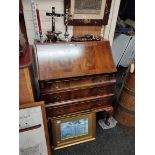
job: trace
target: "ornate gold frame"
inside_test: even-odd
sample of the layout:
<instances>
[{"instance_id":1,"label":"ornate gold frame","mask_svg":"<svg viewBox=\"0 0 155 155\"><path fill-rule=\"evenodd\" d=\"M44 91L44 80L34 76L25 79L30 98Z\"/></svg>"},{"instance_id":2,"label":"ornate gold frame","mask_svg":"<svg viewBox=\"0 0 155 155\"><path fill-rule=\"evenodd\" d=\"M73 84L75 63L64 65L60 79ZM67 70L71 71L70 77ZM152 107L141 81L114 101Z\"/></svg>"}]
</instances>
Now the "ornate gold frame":
<instances>
[{"instance_id":1,"label":"ornate gold frame","mask_svg":"<svg viewBox=\"0 0 155 155\"><path fill-rule=\"evenodd\" d=\"M54 148L55 150L58 149L70 146L81 143L89 141L96 139L96 113L83 113L81 114L74 115L68 116L55 118L51 118L50 121L52 122L52 126L53 142ZM80 136L67 139L63 140L61 140L61 137L60 124L66 122L70 121L69 122L81 119L83 119L84 118L88 118L88 134Z\"/></svg>"}]
</instances>

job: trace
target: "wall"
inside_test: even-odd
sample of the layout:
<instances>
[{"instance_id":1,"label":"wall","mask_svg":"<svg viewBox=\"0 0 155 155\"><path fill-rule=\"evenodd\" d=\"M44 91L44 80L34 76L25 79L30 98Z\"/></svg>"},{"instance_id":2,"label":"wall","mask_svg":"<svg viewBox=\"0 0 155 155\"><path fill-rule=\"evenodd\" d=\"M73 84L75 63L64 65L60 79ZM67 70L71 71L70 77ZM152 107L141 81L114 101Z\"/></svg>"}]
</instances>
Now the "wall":
<instances>
[{"instance_id":1,"label":"wall","mask_svg":"<svg viewBox=\"0 0 155 155\"><path fill-rule=\"evenodd\" d=\"M135 36L131 36L123 34L115 34L115 36L113 42L112 49L112 53L114 60L116 66L120 66L120 65L124 67L128 67L128 66L132 61L133 59L134 61L135 53Z\"/></svg>"},{"instance_id":2,"label":"wall","mask_svg":"<svg viewBox=\"0 0 155 155\"><path fill-rule=\"evenodd\" d=\"M55 7L57 13L63 13L64 11L64 0L36 0L37 6L40 12L41 23L42 27L43 34L44 38L46 33L48 30L51 30L51 17L46 16L46 12L51 12L51 8L52 6ZM99 29L97 29L101 35L105 39L110 40L112 46L112 44L113 38L116 21L119 8L120 0L112 0L111 10L110 12L108 24L107 26L103 26ZM36 39L34 28L32 15L31 6L30 0L22 0L23 8L24 15L27 32L27 33L29 44L33 44L35 37ZM63 17L61 18L56 18L56 30L58 30L62 31L62 33L59 37L64 38L65 27L64 24L64 19ZM73 26L69 26L68 29L68 30L70 37L73 35ZM92 32L92 33L96 31L96 28L94 29L90 27L90 31L88 32ZM77 27L76 29L78 29Z\"/></svg>"}]
</instances>

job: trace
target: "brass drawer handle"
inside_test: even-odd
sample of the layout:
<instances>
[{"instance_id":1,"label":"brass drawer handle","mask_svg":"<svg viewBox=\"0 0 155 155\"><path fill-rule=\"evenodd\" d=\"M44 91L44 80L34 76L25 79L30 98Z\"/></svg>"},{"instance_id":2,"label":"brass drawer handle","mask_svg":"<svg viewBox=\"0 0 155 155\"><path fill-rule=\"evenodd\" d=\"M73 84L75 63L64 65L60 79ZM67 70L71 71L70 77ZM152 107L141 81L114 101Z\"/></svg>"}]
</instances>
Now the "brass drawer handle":
<instances>
[{"instance_id":1,"label":"brass drawer handle","mask_svg":"<svg viewBox=\"0 0 155 155\"><path fill-rule=\"evenodd\" d=\"M102 104L101 101L102 100L96 100L94 103L100 106Z\"/></svg>"},{"instance_id":2,"label":"brass drawer handle","mask_svg":"<svg viewBox=\"0 0 155 155\"><path fill-rule=\"evenodd\" d=\"M102 105L100 101L99 103L96 104L99 106L101 106Z\"/></svg>"},{"instance_id":3,"label":"brass drawer handle","mask_svg":"<svg viewBox=\"0 0 155 155\"><path fill-rule=\"evenodd\" d=\"M54 98L56 101L60 101L61 100L61 96L54 96Z\"/></svg>"},{"instance_id":4,"label":"brass drawer handle","mask_svg":"<svg viewBox=\"0 0 155 155\"><path fill-rule=\"evenodd\" d=\"M105 91L105 89L104 88L100 88L99 91L100 93L104 93Z\"/></svg>"},{"instance_id":5,"label":"brass drawer handle","mask_svg":"<svg viewBox=\"0 0 155 155\"><path fill-rule=\"evenodd\" d=\"M59 87L55 82L53 85L54 88L58 89Z\"/></svg>"},{"instance_id":6,"label":"brass drawer handle","mask_svg":"<svg viewBox=\"0 0 155 155\"><path fill-rule=\"evenodd\" d=\"M97 78L92 81L94 82L102 82L104 80L101 78Z\"/></svg>"},{"instance_id":7,"label":"brass drawer handle","mask_svg":"<svg viewBox=\"0 0 155 155\"><path fill-rule=\"evenodd\" d=\"M45 88L45 87L44 83L40 83L40 85L41 89Z\"/></svg>"},{"instance_id":8,"label":"brass drawer handle","mask_svg":"<svg viewBox=\"0 0 155 155\"><path fill-rule=\"evenodd\" d=\"M93 91L94 94L96 95L100 93L104 93L105 91L105 89L103 88L94 88Z\"/></svg>"}]
</instances>

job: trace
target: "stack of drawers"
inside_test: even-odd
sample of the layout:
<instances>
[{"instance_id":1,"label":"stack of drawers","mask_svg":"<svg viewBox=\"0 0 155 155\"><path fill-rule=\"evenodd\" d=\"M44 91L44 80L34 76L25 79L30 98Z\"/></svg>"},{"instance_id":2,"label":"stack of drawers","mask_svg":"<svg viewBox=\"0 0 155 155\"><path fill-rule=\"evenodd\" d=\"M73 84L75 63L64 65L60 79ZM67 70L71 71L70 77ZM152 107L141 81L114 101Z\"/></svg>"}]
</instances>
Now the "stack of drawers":
<instances>
[{"instance_id":1,"label":"stack of drawers","mask_svg":"<svg viewBox=\"0 0 155 155\"><path fill-rule=\"evenodd\" d=\"M115 78L115 74L110 75L90 76L88 77L74 78L59 80L44 81L40 81L41 95L41 100L43 100L47 103L46 107L47 111L47 115L51 117L56 116L65 115L71 113L78 112L86 110L95 111L99 111L107 107L110 107L111 105L114 93L115 83L116 82Z\"/></svg>"},{"instance_id":2,"label":"stack of drawers","mask_svg":"<svg viewBox=\"0 0 155 155\"><path fill-rule=\"evenodd\" d=\"M112 58L110 45L108 41L102 41L98 42L72 43L62 43L42 45L36 45L36 57L37 61L38 75L40 87L40 99L45 101L46 105L46 109L47 117L54 117L90 111L96 112L105 110L111 112L112 112L112 108L111 104L114 96L115 81L116 83L115 75L116 69Z\"/></svg>"}]
</instances>

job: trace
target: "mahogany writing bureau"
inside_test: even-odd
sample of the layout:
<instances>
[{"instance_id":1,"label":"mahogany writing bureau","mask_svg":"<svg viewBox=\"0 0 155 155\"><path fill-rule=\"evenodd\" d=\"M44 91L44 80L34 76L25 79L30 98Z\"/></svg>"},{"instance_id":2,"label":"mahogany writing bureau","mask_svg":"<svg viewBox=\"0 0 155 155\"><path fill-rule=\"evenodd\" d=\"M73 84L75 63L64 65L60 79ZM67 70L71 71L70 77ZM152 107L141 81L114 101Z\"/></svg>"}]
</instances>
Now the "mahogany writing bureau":
<instances>
[{"instance_id":1,"label":"mahogany writing bureau","mask_svg":"<svg viewBox=\"0 0 155 155\"><path fill-rule=\"evenodd\" d=\"M114 90L116 81L115 76L116 69L113 61L111 49L109 41L94 41L90 42L77 42L61 43L57 43L35 44L36 62L39 82L40 88L40 99L45 101L46 105L46 109L47 117L55 117L78 113L86 111L91 111L96 112L105 110L109 111L113 110L111 105L114 95Z\"/></svg>"}]
</instances>

